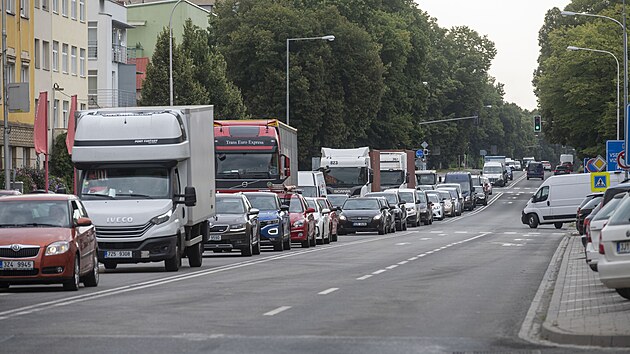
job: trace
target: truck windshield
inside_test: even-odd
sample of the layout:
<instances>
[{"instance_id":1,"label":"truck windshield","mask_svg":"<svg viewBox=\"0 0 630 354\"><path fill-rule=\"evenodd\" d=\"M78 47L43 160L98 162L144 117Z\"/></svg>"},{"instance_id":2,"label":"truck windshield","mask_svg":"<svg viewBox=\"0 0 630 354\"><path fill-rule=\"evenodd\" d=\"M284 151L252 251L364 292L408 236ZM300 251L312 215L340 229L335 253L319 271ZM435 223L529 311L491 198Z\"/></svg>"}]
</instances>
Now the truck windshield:
<instances>
[{"instance_id":1,"label":"truck windshield","mask_svg":"<svg viewBox=\"0 0 630 354\"><path fill-rule=\"evenodd\" d=\"M278 165L278 155L271 153L254 153L250 152L236 153L231 152L229 153L220 152L215 155L216 173L217 179L235 179L258 178L266 179L271 178L277 178L279 174Z\"/></svg>"},{"instance_id":2,"label":"truck windshield","mask_svg":"<svg viewBox=\"0 0 630 354\"><path fill-rule=\"evenodd\" d=\"M418 174L417 176L416 174L417 184L420 185L433 185L437 184L437 179L435 174Z\"/></svg>"},{"instance_id":3,"label":"truck windshield","mask_svg":"<svg viewBox=\"0 0 630 354\"><path fill-rule=\"evenodd\" d=\"M363 185L367 183L367 171L365 167L331 167L329 171L325 175L325 180L327 185L333 187L352 186L356 186Z\"/></svg>"},{"instance_id":4,"label":"truck windshield","mask_svg":"<svg viewBox=\"0 0 630 354\"><path fill-rule=\"evenodd\" d=\"M395 171L380 171L381 181L381 185L400 185L405 182L404 181L404 175L403 171L397 171L393 170Z\"/></svg>"},{"instance_id":5,"label":"truck windshield","mask_svg":"<svg viewBox=\"0 0 630 354\"><path fill-rule=\"evenodd\" d=\"M86 170L83 174L82 187L79 195L82 199L89 200L106 198L111 199L170 199L170 176L168 168L156 167L130 167L128 168L113 168L94 170Z\"/></svg>"},{"instance_id":6,"label":"truck windshield","mask_svg":"<svg viewBox=\"0 0 630 354\"><path fill-rule=\"evenodd\" d=\"M502 170L500 166L487 166L483 168L484 175L485 174L501 174L502 172Z\"/></svg>"}]
</instances>

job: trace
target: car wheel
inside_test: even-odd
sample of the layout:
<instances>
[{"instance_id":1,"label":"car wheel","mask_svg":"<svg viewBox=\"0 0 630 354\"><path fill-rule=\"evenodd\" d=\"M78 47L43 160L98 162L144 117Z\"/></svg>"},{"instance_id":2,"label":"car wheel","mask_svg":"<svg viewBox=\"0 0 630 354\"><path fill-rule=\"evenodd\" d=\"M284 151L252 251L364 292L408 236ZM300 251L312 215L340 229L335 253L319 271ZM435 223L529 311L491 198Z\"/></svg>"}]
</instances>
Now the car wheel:
<instances>
[{"instance_id":1,"label":"car wheel","mask_svg":"<svg viewBox=\"0 0 630 354\"><path fill-rule=\"evenodd\" d=\"M10 286L10 284L6 283L0 283L0 289L8 289Z\"/></svg>"},{"instance_id":2,"label":"car wheel","mask_svg":"<svg viewBox=\"0 0 630 354\"><path fill-rule=\"evenodd\" d=\"M249 235L248 245L244 246L246 247L241 248L241 256L246 257L251 257L253 253L253 244L252 235Z\"/></svg>"},{"instance_id":3,"label":"car wheel","mask_svg":"<svg viewBox=\"0 0 630 354\"><path fill-rule=\"evenodd\" d=\"M563 223L561 222L558 222L554 223L555 228L557 229L561 229L563 225Z\"/></svg>"},{"instance_id":4,"label":"car wheel","mask_svg":"<svg viewBox=\"0 0 630 354\"><path fill-rule=\"evenodd\" d=\"M277 252L282 252L284 249L285 242L282 241L284 240L280 240L280 241L273 243L273 250Z\"/></svg>"},{"instance_id":5,"label":"car wheel","mask_svg":"<svg viewBox=\"0 0 630 354\"><path fill-rule=\"evenodd\" d=\"M324 244L330 244L332 240L332 232L330 228L329 227L329 231L327 237L324 239L323 240Z\"/></svg>"},{"instance_id":6,"label":"car wheel","mask_svg":"<svg viewBox=\"0 0 630 354\"><path fill-rule=\"evenodd\" d=\"M381 224L381 228L378 230L378 234L381 235L387 234L386 233L386 229L384 224L385 223Z\"/></svg>"},{"instance_id":7,"label":"car wheel","mask_svg":"<svg viewBox=\"0 0 630 354\"><path fill-rule=\"evenodd\" d=\"M591 270L595 272L598 272L597 264L588 264Z\"/></svg>"},{"instance_id":8,"label":"car wheel","mask_svg":"<svg viewBox=\"0 0 630 354\"><path fill-rule=\"evenodd\" d=\"M190 267L200 267L202 266L204 249L203 242L198 242L196 244L186 248L186 253L189 263Z\"/></svg>"},{"instance_id":9,"label":"car wheel","mask_svg":"<svg viewBox=\"0 0 630 354\"><path fill-rule=\"evenodd\" d=\"M69 291L76 291L79 289L80 277L80 273L79 275L80 270L79 263L79 257L78 253L75 257L74 262L74 266L72 278L63 282L63 289Z\"/></svg>"},{"instance_id":10,"label":"car wheel","mask_svg":"<svg viewBox=\"0 0 630 354\"><path fill-rule=\"evenodd\" d=\"M320 236L320 238L317 238L316 236L316 244L320 245L324 243L323 237L324 238L323 234L320 235L320 231L319 227L316 227L316 235Z\"/></svg>"},{"instance_id":11,"label":"car wheel","mask_svg":"<svg viewBox=\"0 0 630 354\"><path fill-rule=\"evenodd\" d=\"M528 226L531 228L537 228L537 227L539 224L539 220L536 214L530 213L532 214L529 214L527 219L528 223Z\"/></svg>"},{"instance_id":12,"label":"car wheel","mask_svg":"<svg viewBox=\"0 0 630 354\"><path fill-rule=\"evenodd\" d=\"M617 288L619 289L615 289L619 295L626 299L630 300L630 288Z\"/></svg>"},{"instance_id":13,"label":"car wheel","mask_svg":"<svg viewBox=\"0 0 630 354\"><path fill-rule=\"evenodd\" d=\"M252 249L252 254L255 255L260 255L261 251L260 239L259 238L255 245Z\"/></svg>"},{"instance_id":14,"label":"car wheel","mask_svg":"<svg viewBox=\"0 0 630 354\"><path fill-rule=\"evenodd\" d=\"M83 282L86 287L95 287L98 285L99 281L99 271L98 260L96 252L95 252L93 256L93 266L91 272L84 278Z\"/></svg>"},{"instance_id":15,"label":"car wheel","mask_svg":"<svg viewBox=\"0 0 630 354\"><path fill-rule=\"evenodd\" d=\"M105 269L109 270L113 270L117 268L117 263L109 261L106 261L102 264L104 264Z\"/></svg>"},{"instance_id":16,"label":"car wheel","mask_svg":"<svg viewBox=\"0 0 630 354\"><path fill-rule=\"evenodd\" d=\"M316 235L315 232L314 232L310 241L310 245L314 247L317 245Z\"/></svg>"},{"instance_id":17,"label":"car wheel","mask_svg":"<svg viewBox=\"0 0 630 354\"><path fill-rule=\"evenodd\" d=\"M165 260L165 270L168 272L173 272L178 271L181 266L181 255L179 241L179 236L176 241L175 254L174 256L170 258Z\"/></svg>"}]
</instances>

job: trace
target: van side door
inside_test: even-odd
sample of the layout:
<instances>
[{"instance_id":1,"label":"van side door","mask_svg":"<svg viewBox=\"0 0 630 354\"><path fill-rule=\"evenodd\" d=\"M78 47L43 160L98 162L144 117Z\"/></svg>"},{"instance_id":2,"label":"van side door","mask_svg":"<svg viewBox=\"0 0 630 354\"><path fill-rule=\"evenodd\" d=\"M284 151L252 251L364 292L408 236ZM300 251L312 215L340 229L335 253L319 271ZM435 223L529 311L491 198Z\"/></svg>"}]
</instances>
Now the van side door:
<instances>
[{"instance_id":1,"label":"van side door","mask_svg":"<svg viewBox=\"0 0 630 354\"><path fill-rule=\"evenodd\" d=\"M532 198L532 207L538 211L538 215L541 222L548 221L553 216L552 209L548 206L550 205L549 194L550 191L549 186L543 186L538 190Z\"/></svg>"}]
</instances>

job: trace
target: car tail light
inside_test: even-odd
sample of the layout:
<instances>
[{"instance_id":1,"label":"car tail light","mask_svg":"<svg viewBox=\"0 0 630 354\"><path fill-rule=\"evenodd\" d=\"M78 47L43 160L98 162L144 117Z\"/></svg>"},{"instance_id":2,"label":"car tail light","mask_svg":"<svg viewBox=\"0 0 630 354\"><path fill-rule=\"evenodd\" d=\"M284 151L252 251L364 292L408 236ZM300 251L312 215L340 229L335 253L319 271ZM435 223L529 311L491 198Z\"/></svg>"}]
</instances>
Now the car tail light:
<instances>
[{"instance_id":1,"label":"car tail light","mask_svg":"<svg viewBox=\"0 0 630 354\"><path fill-rule=\"evenodd\" d=\"M603 232L600 231L599 238L599 253L603 255L605 254L605 251L602 240L602 236Z\"/></svg>"},{"instance_id":2,"label":"car tail light","mask_svg":"<svg viewBox=\"0 0 630 354\"><path fill-rule=\"evenodd\" d=\"M590 227L586 227L586 225L585 224L584 228L586 236L587 241L588 243L592 243L592 239L590 233Z\"/></svg>"}]
</instances>

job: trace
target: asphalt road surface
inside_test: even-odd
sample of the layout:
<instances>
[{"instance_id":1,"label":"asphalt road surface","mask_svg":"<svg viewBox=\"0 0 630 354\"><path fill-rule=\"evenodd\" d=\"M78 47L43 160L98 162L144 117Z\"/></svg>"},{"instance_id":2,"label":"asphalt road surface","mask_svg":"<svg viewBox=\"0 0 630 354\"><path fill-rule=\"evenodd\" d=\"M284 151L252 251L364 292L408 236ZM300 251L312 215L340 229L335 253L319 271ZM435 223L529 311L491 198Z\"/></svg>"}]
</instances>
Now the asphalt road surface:
<instances>
[{"instance_id":1,"label":"asphalt road surface","mask_svg":"<svg viewBox=\"0 0 630 354\"><path fill-rule=\"evenodd\" d=\"M188 352L220 353L384 353L435 352L575 352L576 348L550 347L521 340L518 334L552 256L567 228L558 231L551 225L530 229L520 221L521 210L541 182L537 180L526 181L521 171L507 188L495 188L490 204L458 217L388 235L364 234L341 236L339 242L308 249L295 248L279 253L265 248L260 256L244 258L237 252L230 254L207 253L202 268L185 267L178 273L164 273L162 263L120 266L114 271L101 271L101 282L97 288L82 288L75 293L63 292L59 286L14 287L0 291L0 353L165 353Z\"/></svg>"}]
</instances>

